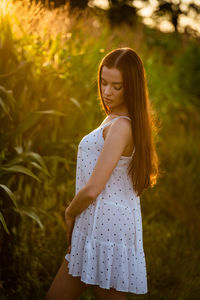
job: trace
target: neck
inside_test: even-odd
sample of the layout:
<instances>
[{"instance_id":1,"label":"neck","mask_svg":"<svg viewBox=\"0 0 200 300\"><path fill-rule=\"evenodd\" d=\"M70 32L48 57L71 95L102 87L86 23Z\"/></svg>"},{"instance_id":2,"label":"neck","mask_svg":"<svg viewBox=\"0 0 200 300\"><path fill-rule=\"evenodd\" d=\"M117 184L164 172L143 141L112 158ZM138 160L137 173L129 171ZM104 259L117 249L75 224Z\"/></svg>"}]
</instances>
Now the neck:
<instances>
[{"instance_id":1,"label":"neck","mask_svg":"<svg viewBox=\"0 0 200 300\"><path fill-rule=\"evenodd\" d=\"M128 111L128 109L125 103L122 103L122 104L115 107L109 107L109 113L108 111L107 116L129 116L130 118L130 115Z\"/></svg>"},{"instance_id":2,"label":"neck","mask_svg":"<svg viewBox=\"0 0 200 300\"><path fill-rule=\"evenodd\" d=\"M126 113L120 112L122 113L109 113L109 115L116 116L130 116L128 115L130 114Z\"/></svg>"},{"instance_id":3,"label":"neck","mask_svg":"<svg viewBox=\"0 0 200 300\"><path fill-rule=\"evenodd\" d=\"M109 117L110 115L115 116L129 116L130 115L128 111L129 110L122 110L118 111L112 110L108 113Z\"/></svg>"}]
</instances>

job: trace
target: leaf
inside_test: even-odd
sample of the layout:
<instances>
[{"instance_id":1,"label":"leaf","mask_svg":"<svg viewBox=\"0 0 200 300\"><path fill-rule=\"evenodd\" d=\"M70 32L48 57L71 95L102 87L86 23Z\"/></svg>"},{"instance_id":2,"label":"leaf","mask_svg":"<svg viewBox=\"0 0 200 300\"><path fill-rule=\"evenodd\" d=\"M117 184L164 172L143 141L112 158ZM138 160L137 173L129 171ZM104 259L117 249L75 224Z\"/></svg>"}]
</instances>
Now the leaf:
<instances>
[{"instance_id":1,"label":"leaf","mask_svg":"<svg viewBox=\"0 0 200 300\"><path fill-rule=\"evenodd\" d=\"M31 163L30 161L30 164L42 172L49 176L50 176L49 172L45 169L42 168L41 165L40 165L37 163L32 161Z\"/></svg>"},{"instance_id":2,"label":"leaf","mask_svg":"<svg viewBox=\"0 0 200 300\"><path fill-rule=\"evenodd\" d=\"M19 163L23 162L22 156L21 155L17 155L16 157L11 160L7 163L2 166L4 167L8 168L6 167L12 167L10 166L21 164Z\"/></svg>"},{"instance_id":3,"label":"leaf","mask_svg":"<svg viewBox=\"0 0 200 300\"><path fill-rule=\"evenodd\" d=\"M36 124L39 119L40 119L42 114L49 114L61 116L65 116L67 115L63 113L55 110L48 110L46 111L35 111L28 114L21 122L16 129L13 135L13 139L14 138L18 135L23 133L29 129Z\"/></svg>"},{"instance_id":4,"label":"leaf","mask_svg":"<svg viewBox=\"0 0 200 300\"><path fill-rule=\"evenodd\" d=\"M11 121L12 120L13 120L9 112L9 109L5 104L2 98L0 96L0 104L4 112L7 114Z\"/></svg>"},{"instance_id":5,"label":"leaf","mask_svg":"<svg viewBox=\"0 0 200 300\"><path fill-rule=\"evenodd\" d=\"M44 226L41 222L39 218L36 214L31 207L22 206L18 208L14 208L14 210L20 214L21 216L25 215L36 221L42 230L46 229L44 227Z\"/></svg>"},{"instance_id":6,"label":"leaf","mask_svg":"<svg viewBox=\"0 0 200 300\"><path fill-rule=\"evenodd\" d=\"M38 153L32 152L22 152L18 154L17 154L15 158L14 158L10 161L8 161L10 162L3 165L6 167L11 166L17 163L24 162L26 158L33 158L31 159L35 160L40 163L40 165L44 168L46 168L46 166L42 158ZM17 150L16 148L15 146L15 150ZM22 151L24 150L19 150ZM29 159L28 162L30 161Z\"/></svg>"},{"instance_id":7,"label":"leaf","mask_svg":"<svg viewBox=\"0 0 200 300\"><path fill-rule=\"evenodd\" d=\"M5 148L7 144L14 140L15 140L18 135L22 134L28 130L36 124L43 114L49 114L61 116L67 116L67 115L61 112L54 110L48 110L46 111L35 111L28 114L21 122L14 131L13 133L4 134L1 139L0 142L0 149Z\"/></svg>"},{"instance_id":8,"label":"leaf","mask_svg":"<svg viewBox=\"0 0 200 300\"><path fill-rule=\"evenodd\" d=\"M18 165L22 162L27 161L28 163L33 165L41 171L47 175L50 176L50 175L46 166L43 159L42 158L38 153L32 152L24 152L17 154L15 158L10 161L2 166L5 168L10 167L17 164Z\"/></svg>"},{"instance_id":9,"label":"leaf","mask_svg":"<svg viewBox=\"0 0 200 300\"><path fill-rule=\"evenodd\" d=\"M55 110L47 110L45 111L36 111L36 113L41 114L49 114L61 116L68 116L66 114Z\"/></svg>"},{"instance_id":10,"label":"leaf","mask_svg":"<svg viewBox=\"0 0 200 300\"><path fill-rule=\"evenodd\" d=\"M10 234L9 230L8 229L4 218L1 212L0 213L0 220L3 226L3 227L8 234Z\"/></svg>"},{"instance_id":11,"label":"leaf","mask_svg":"<svg viewBox=\"0 0 200 300\"><path fill-rule=\"evenodd\" d=\"M12 191L5 185L4 184L0 184L0 187L6 192L13 202L13 203L17 208L18 206L16 200L16 198Z\"/></svg>"},{"instance_id":12,"label":"leaf","mask_svg":"<svg viewBox=\"0 0 200 300\"><path fill-rule=\"evenodd\" d=\"M13 165L15 166L7 167L0 167L0 169L10 172L17 172L25 174L32 177L38 181L41 182L41 180L28 169L22 166L18 165Z\"/></svg>"},{"instance_id":13,"label":"leaf","mask_svg":"<svg viewBox=\"0 0 200 300\"><path fill-rule=\"evenodd\" d=\"M13 147L16 151L19 155L20 154L23 153L23 149L22 145L17 145L19 146L13 146Z\"/></svg>"},{"instance_id":14,"label":"leaf","mask_svg":"<svg viewBox=\"0 0 200 300\"><path fill-rule=\"evenodd\" d=\"M21 156L23 159L27 157L28 157L36 161L37 162L31 161L33 162L28 161L37 168L41 170L41 171L49 176L50 176L50 175L45 164L43 159L38 153L34 152L24 152L26 153L22 153Z\"/></svg>"},{"instance_id":15,"label":"leaf","mask_svg":"<svg viewBox=\"0 0 200 300\"><path fill-rule=\"evenodd\" d=\"M42 171L46 173L46 174L50 176L50 175L45 164L43 159L38 153L32 152L26 152L28 153L23 153L23 156L27 156L32 158L36 160L41 166L42 167Z\"/></svg>"},{"instance_id":16,"label":"leaf","mask_svg":"<svg viewBox=\"0 0 200 300\"><path fill-rule=\"evenodd\" d=\"M10 114L10 110L14 108L14 107L15 100L13 96L12 90L7 90L4 86L0 86L0 105L5 113L6 113L11 121L13 120Z\"/></svg>"},{"instance_id":17,"label":"leaf","mask_svg":"<svg viewBox=\"0 0 200 300\"><path fill-rule=\"evenodd\" d=\"M10 72L11 73L4 74L0 74L0 78L7 78L13 75L14 75L20 70L25 67L29 64L30 64L30 62L22 61L22 63L21 61L15 70Z\"/></svg>"},{"instance_id":18,"label":"leaf","mask_svg":"<svg viewBox=\"0 0 200 300\"><path fill-rule=\"evenodd\" d=\"M12 135L12 138L14 138L18 135L23 133L29 129L36 124L39 119L41 116L38 114L34 112L32 112L28 114L21 122L16 129Z\"/></svg>"},{"instance_id":19,"label":"leaf","mask_svg":"<svg viewBox=\"0 0 200 300\"><path fill-rule=\"evenodd\" d=\"M80 104L75 98L71 97L70 96L70 101L73 103L82 111L82 108Z\"/></svg>"}]
</instances>

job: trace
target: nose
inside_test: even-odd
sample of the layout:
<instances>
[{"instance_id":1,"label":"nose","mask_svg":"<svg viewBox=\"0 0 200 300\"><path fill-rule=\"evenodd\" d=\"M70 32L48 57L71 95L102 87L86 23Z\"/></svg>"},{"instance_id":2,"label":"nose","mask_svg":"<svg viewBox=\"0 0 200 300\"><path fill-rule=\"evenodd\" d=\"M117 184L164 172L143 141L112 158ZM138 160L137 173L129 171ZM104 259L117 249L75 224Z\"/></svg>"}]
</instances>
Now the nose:
<instances>
[{"instance_id":1,"label":"nose","mask_svg":"<svg viewBox=\"0 0 200 300\"><path fill-rule=\"evenodd\" d=\"M107 96L112 94L110 85L106 85L104 91L104 95Z\"/></svg>"}]
</instances>

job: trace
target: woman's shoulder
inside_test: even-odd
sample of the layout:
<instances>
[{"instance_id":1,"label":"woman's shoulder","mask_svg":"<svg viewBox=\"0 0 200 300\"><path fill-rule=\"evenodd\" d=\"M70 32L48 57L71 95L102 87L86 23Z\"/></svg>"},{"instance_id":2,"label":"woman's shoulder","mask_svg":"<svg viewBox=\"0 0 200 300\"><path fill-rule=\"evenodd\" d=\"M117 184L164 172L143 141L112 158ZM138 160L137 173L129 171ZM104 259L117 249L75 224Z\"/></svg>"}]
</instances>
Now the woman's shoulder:
<instances>
[{"instance_id":1,"label":"woman's shoulder","mask_svg":"<svg viewBox=\"0 0 200 300\"><path fill-rule=\"evenodd\" d=\"M132 132L132 128L130 120L126 118L118 118L112 122L110 128L115 128L113 129L117 131L120 130L123 134L123 132L126 133L126 132L130 133Z\"/></svg>"},{"instance_id":2,"label":"woman's shoulder","mask_svg":"<svg viewBox=\"0 0 200 300\"><path fill-rule=\"evenodd\" d=\"M124 123L128 123L129 121L129 124L131 120L132 121L130 116L126 115L127 116L120 116L116 115L112 116L114 115L111 116L109 115L102 121L101 126L106 124L112 121L113 120L112 124L113 123L115 123L116 122L120 124L121 122L121 124ZM117 122L117 120L126 120L123 122L124 121Z\"/></svg>"},{"instance_id":3,"label":"woman's shoulder","mask_svg":"<svg viewBox=\"0 0 200 300\"><path fill-rule=\"evenodd\" d=\"M107 134L109 133L112 135L110 136L115 135L117 134L118 138L119 138L127 139L127 141L131 142L132 138L132 129L131 122L126 118L118 118L115 120L113 120L113 122L107 126L105 128L103 134L104 138L106 138Z\"/></svg>"}]
</instances>

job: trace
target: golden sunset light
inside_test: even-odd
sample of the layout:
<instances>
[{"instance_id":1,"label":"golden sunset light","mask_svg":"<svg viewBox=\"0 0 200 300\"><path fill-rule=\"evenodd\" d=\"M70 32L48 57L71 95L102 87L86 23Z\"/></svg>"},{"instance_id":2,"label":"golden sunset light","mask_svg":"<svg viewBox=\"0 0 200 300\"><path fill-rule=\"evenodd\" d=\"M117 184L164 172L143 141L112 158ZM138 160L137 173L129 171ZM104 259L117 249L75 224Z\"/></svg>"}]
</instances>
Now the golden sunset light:
<instances>
[{"instance_id":1,"label":"golden sunset light","mask_svg":"<svg viewBox=\"0 0 200 300\"><path fill-rule=\"evenodd\" d=\"M158 5L158 1L156 0L150 0L150 4L145 4L143 1L137 0L134 1L134 7L135 5L138 9L138 13L143 19L144 24L145 24L151 27L155 27L155 26L161 30L162 31L171 32L175 31L170 21L166 20L166 17L161 18L159 22L155 22L151 17L152 14ZM195 15L195 12L191 12L189 16L180 15L180 24L179 31L183 33L185 26L189 26L200 33L200 16ZM94 0L94 4L104 9L108 9L108 1L106 0ZM182 0L181 8L186 10L188 5L193 1L189 0ZM195 0L192 2L198 5L200 4L199 0ZM174 3L176 3L176 0L174 0Z\"/></svg>"},{"instance_id":2,"label":"golden sunset light","mask_svg":"<svg viewBox=\"0 0 200 300\"><path fill-rule=\"evenodd\" d=\"M158 0L142 0L110 0L108 5L108 0L82 0L0 0L0 271L0 300L7 300L79 300L125 299L168 300L200 300L200 238L200 191L199 187L200 161L200 109L200 0Z\"/></svg>"}]
</instances>

